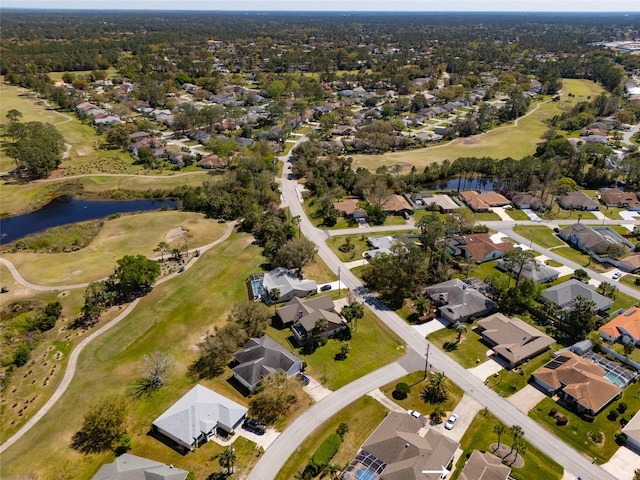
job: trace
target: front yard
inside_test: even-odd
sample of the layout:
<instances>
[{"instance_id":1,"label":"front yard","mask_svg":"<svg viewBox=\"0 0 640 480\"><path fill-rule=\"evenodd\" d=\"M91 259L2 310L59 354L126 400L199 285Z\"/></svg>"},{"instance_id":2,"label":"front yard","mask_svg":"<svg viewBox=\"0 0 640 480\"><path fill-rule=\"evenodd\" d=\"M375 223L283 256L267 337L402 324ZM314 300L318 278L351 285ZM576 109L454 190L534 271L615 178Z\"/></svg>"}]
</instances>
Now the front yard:
<instances>
[{"instance_id":1,"label":"front yard","mask_svg":"<svg viewBox=\"0 0 640 480\"><path fill-rule=\"evenodd\" d=\"M488 378L486 382L489 387L503 397L507 397L512 395L526 386L531 375L535 371L552 359L552 350L539 355L516 368L509 370L504 369L498 374ZM551 348L559 347L556 343Z\"/></svg>"},{"instance_id":2,"label":"front yard","mask_svg":"<svg viewBox=\"0 0 640 480\"><path fill-rule=\"evenodd\" d=\"M458 334L453 328L447 328L436 331L427 336L427 339L440 349L447 353L465 368L471 368L487 360L487 353L489 349L486 345L481 342L481 337L472 330L478 325L475 321L473 324L467 324L467 332L463 334L460 343L456 343Z\"/></svg>"},{"instance_id":3,"label":"front yard","mask_svg":"<svg viewBox=\"0 0 640 480\"><path fill-rule=\"evenodd\" d=\"M527 226L520 225L513 228L513 231L531 241L547 249L558 247L565 245L559 238L557 238L552 229L546 226L539 225Z\"/></svg>"}]
</instances>

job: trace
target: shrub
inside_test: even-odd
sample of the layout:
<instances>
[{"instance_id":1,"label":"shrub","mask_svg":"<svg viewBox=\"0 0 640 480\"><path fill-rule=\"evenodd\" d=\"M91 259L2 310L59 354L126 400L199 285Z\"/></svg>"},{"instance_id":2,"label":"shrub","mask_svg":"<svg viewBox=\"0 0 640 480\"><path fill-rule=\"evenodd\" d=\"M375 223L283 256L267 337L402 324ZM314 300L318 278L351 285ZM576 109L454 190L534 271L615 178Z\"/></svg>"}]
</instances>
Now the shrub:
<instances>
[{"instance_id":1,"label":"shrub","mask_svg":"<svg viewBox=\"0 0 640 480\"><path fill-rule=\"evenodd\" d=\"M342 441L341 437L336 433L329 436L317 449L311 459L311 464L321 468L327 465L338 451L341 445Z\"/></svg>"},{"instance_id":2,"label":"shrub","mask_svg":"<svg viewBox=\"0 0 640 480\"><path fill-rule=\"evenodd\" d=\"M336 434L339 435L342 440L344 440L344 437L347 432L348 432L349 428L347 424L343 422L342 424L341 422L336 431Z\"/></svg>"},{"instance_id":3,"label":"shrub","mask_svg":"<svg viewBox=\"0 0 640 480\"><path fill-rule=\"evenodd\" d=\"M550 412L549 413L550 416L555 417L555 416L557 413L557 409L555 408L551 408Z\"/></svg>"},{"instance_id":4,"label":"shrub","mask_svg":"<svg viewBox=\"0 0 640 480\"><path fill-rule=\"evenodd\" d=\"M398 400L401 400L407 398L407 397L410 392L410 386L407 384L403 382L397 384L395 389L393 393L393 397Z\"/></svg>"},{"instance_id":5,"label":"shrub","mask_svg":"<svg viewBox=\"0 0 640 480\"><path fill-rule=\"evenodd\" d=\"M595 443L601 443L603 440L603 436L602 432L598 431L595 432L591 431L588 434L589 438Z\"/></svg>"},{"instance_id":6,"label":"shrub","mask_svg":"<svg viewBox=\"0 0 640 480\"><path fill-rule=\"evenodd\" d=\"M20 344L16 349L13 363L18 367L22 366L26 364L30 358L31 352L29 345L25 344Z\"/></svg>"},{"instance_id":7,"label":"shrub","mask_svg":"<svg viewBox=\"0 0 640 480\"><path fill-rule=\"evenodd\" d=\"M617 419L619 415L618 411L614 409L611 409L609 413L607 418L612 421L618 420Z\"/></svg>"},{"instance_id":8,"label":"shrub","mask_svg":"<svg viewBox=\"0 0 640 480\"><path fill-rule=\"evenodd\" d=\"M617 410L620 414L624 414L628 408L626 403L622 402L620 402L617 406Z\"/></svg>"},{"instance_id":9,"label":"shrub","mask_svg":"<svg viewBox=\"0 0 640 480\"><path fill-rule=\"evenodd\" d=\"M614 436L615 441L617 445L622 446L626 444L627 440L627 435L623 433L616 433Z\"/></svg>"},{"instance_id":10,"label":"shrub","mask_svg":"<svg viewBox=\"0 0 640 480\"><path fill-rule=\"evenodd\" d=\"M568 419L567 417L563 415L559 415L556 419L557 425L562 426L566 425L568 423Z\"/></svg>"}]
</instances>

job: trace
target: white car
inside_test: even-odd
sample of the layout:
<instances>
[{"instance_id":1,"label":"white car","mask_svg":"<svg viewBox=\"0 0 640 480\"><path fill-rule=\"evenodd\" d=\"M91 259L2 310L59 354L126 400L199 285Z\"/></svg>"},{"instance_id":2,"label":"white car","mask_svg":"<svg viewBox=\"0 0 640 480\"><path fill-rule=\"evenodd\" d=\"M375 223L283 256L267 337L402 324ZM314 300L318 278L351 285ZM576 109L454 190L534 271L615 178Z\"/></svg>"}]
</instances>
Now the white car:
<instances>
[{"instance_id":1,"label":"white car","mask_svg":"<svg viewBox=\"0 0 640 480\"><path fill-rule=\"evenodd\" d=\"M422 416L421 413L418 412L414 410L410 409L411 410L407 410L407 414L408 414L416 418L420 418Z\"/></svg>"},{"instance_id":2,"label":"white car","mask_svg":"<svg viewBox=\"0 0 640 480\"><path fill-rule=\"evenodd\" d=\"M445 429L452 430L458 418L458 415L454 414L452 414L449 418L445 424Z\"/></svg>"},{"instance_id":3,"label":"white car","mask_svg":"<svg viewBox=\"0 0 640 480\"><path fill-rule=\"evenodd\" d=\"M622 272L617 271L613 274L612 279L615 280L616 280L620 278L622 274L620 273Z\"/></svg>"}]
</instances>

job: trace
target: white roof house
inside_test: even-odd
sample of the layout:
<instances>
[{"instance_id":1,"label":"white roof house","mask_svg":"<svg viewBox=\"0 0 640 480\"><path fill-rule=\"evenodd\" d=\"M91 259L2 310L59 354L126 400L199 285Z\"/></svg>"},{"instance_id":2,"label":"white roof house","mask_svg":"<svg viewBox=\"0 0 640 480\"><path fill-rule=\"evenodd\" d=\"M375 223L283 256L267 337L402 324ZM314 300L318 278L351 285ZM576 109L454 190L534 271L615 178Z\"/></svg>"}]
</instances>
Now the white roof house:
<instances>
[{"instance_id":1,"label":"white roof house","mask_svg":"<svg viewBox=\"0 0 640 480\"><path fill-rule=\"evenodd\" d=\"M270 292L276 287L280 293L280 296L276 302L285 302L290 300L294 297L305 297L317 293L317 283L312 280L299 279L294 271L279 267L263 275L264 276L262 284L268 302Z\"/></svg>"},{"instance_id":2,"label":"white roof house","mask_svg":"<svg viewBox=\"0 0 640 480\"><path fill-rule=\"evenodd\" d=\"M242 421L249 409L203 386L198 384L188 392L153 422L154 429L186 448L190 449L198 444L208 441L216 432L219 428L231 434Z\"/></svg>"},{"instance_id":3,"label":"white roof house","mask_svg":"<svg viewBox=\"0 0 640 480\"><path fill-rule=\"evenodd\" d=\"M93 480L184 480L187 476L189 472L178 468L155 461L126 453L116 458L114 462L103 465L92 479Z\"/></svg>"}]
</instances>

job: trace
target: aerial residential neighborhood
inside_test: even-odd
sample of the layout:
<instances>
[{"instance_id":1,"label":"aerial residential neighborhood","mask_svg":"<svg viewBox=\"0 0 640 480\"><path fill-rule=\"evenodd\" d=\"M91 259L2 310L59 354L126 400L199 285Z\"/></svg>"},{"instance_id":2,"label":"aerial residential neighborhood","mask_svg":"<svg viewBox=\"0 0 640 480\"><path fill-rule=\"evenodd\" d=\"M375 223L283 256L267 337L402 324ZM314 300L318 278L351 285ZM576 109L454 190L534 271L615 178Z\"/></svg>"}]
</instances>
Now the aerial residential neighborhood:
<instances>
[{"instance_id":1,"label":"aerial residential neighborhood","mask_svg":"<svg viewBox=\"0 0 640 480\"><path fill-rule=\"evenodd\" d=\"M126 10L52 5L50 11L9 2L3 7L0 70L0 352L0 477L10 479L176 480L215 479L277 480L334 478L344 480L640 480L640 55L640 17L637 10L575 13L532 12L430 12L374 11L330 12L190 10L196 0L186 0L183 10Z\"/></svg>"}]
</instances>

